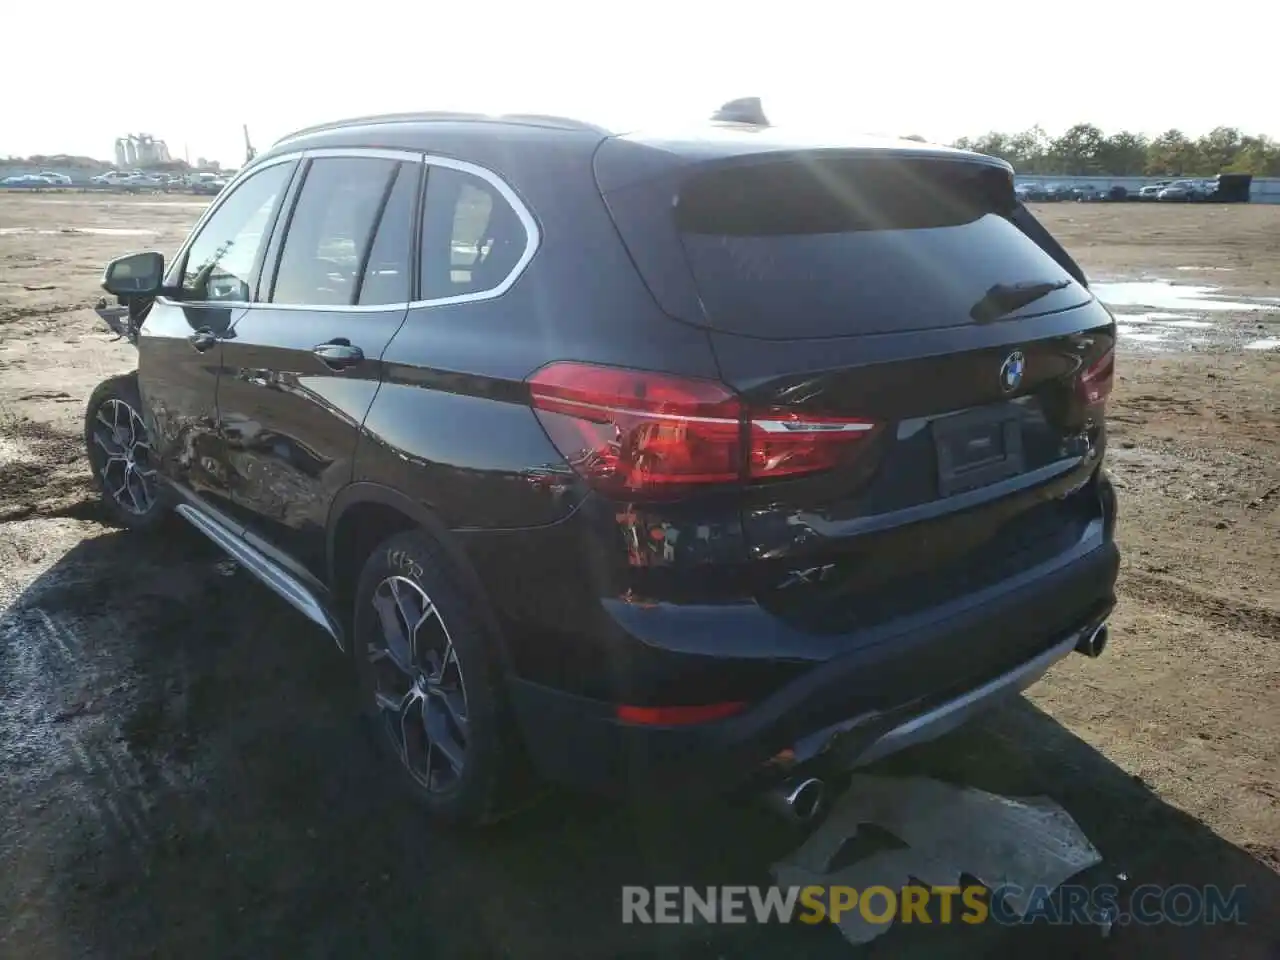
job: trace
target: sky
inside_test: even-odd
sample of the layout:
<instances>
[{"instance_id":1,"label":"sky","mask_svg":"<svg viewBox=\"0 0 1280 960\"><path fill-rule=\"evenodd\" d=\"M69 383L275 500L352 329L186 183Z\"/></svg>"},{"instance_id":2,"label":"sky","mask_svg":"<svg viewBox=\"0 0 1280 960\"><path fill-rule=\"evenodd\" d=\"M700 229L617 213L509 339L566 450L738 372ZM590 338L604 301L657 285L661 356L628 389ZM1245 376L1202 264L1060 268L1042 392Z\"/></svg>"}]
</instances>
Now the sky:
<instances>
[{"instance_id":1,"label":"sky","mask_svg":"<svg viewBox=\"0 0 1280 960\"><path fill-rule=\"evenodd\" d=\"M1064 5L984 0L974 3L742 2L646 0L627 4L498 0L464 3L359 0L355 3L240 0L133 5L104 17L100 0L59 0L56 19L45 4L20 3L3 15L9 42L0 61L0 154L71 153L110 159L116 136L144 132L166 140L174 156L207 157L235 166L243 160L242 123L259 149L298 127L353 115L426 109L556 113L628 128L706 117L725 100L758 95L775 125L838 125L857 132L922 136L941 143L991 130L1016 131L1038 123L1053 135L1080 121L1155 134L1174 126L1193 136L1223 124L1280 138L1275 62L1280 5L1264 0L1226 6L1154 7L1146 0L1080 0Z\"/></svg>"}]
</instances>

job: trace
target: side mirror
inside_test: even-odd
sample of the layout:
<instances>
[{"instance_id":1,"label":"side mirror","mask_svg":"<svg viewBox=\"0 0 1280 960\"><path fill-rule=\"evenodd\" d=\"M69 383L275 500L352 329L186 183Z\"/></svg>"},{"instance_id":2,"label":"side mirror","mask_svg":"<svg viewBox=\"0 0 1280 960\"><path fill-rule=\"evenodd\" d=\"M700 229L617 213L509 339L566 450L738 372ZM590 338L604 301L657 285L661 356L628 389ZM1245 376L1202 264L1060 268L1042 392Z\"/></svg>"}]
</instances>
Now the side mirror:
<instances>
[{"instance_id":1,"label":"side mirror","mask_svg":"<svg viewBox=\"0 0 1280 960\"><path fill-rule=\"evenodd\" d=\"M104 273L102 287L109 293L122 298L147 297L154 296L161 290L164 273L164 256L157 252L143 252L117 258L109 263Z\"/></svg>"}]
</instances>

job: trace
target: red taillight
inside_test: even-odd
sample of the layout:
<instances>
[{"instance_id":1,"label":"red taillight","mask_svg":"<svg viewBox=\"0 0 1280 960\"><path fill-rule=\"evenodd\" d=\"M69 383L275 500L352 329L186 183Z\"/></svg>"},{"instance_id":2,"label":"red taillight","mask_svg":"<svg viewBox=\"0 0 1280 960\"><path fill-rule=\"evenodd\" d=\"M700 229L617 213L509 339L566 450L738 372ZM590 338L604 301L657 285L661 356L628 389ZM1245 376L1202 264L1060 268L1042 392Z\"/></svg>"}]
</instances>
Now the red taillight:
<instances>
[{"instance_id":1,"label":"red taillight","mask_svg":"<svg viewBox=\"0 0 1280 960\"><path fill-rule=\"evenodd\" d=\"M1079 374L1077 381L1077 390L1080 400L1087 405L1093 405L1105 402L1111 393L1114 384L1115 364L1114 349L1109 349L1102 357Z\"/></svg>"},{"instance_id":2,"label":"red taillight","mask_svg":"<svg viewBox=\"0 0 1280 960\"><path fill-rule=\"evenodd\" d=\"M737 395L719 382L569 362L550 364L529 378L532 405L552 441L574 470L602 491L625 499L671 496L709 485L794 476L827 469L840 463L853 442L863 441L875 424L861 419L799 414L780 409L756 410L744 407Z\"/></svg>"},{"instance_id":3,"label":"red taillight","mask_svg":"<svg viewBox=\"0 0 1280 960\"><path fill-rule=\"evenodd\" d=\"M664 726L686 725L710 722L727 718L741 712L748 705L744 702L723 702L704 705L649 707L622 705L618 706L616 712L617 718L624 722L641 725Z\"/></svg>"},{"instance_id":4,"label":"red taillight","mask_svg":"<svg viewBox=\"0 0 1280 960\"><path fill-rule=\"evenodd\" d=\"M733 482L741 477L740 403L727 388L715 382L573 363L555 363L538 371L529 381L533 407L553 443L578 473L602 490L625 498L675 493L691 486Z\"/></svg>"}]
</instances>

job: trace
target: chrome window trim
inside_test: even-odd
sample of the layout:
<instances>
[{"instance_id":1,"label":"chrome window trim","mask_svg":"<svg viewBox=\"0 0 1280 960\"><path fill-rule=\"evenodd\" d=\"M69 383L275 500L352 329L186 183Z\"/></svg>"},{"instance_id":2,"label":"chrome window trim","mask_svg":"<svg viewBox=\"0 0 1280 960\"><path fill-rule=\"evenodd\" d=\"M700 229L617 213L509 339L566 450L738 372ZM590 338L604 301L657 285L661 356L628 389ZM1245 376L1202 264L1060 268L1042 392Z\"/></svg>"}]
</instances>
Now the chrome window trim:
<instances>
[{"instance_id":1,"label":"chrome window trim","mask_svg":"<svg viewBox=\"0 0 1280 960\"><path fill-rule=\"evenodd\" d=\"M308 159L329 158L354 158L358 157L390 160L411 163L422 162L424 155L423 150L403 150L376 148L350 147L336 147L332 148L314 148L301 151L301 155Z\"/></svg>"},{"instance_id":2,"label":"chrome window trim","mask_svg":"<svg viewBox=\"0 0 1280 960\"><path fill-rule=\"evenodd\" d=\"M392 303L361 305L292 304L277 304L269 302L258 302L244 305L252 309L290 311L305 311L315 313L336 313L341 312L364 313L394 311L405 311L410 304L406 301Z\"/></svg>"},{"instance_id":3,"label":"chrome window trim","mask_svg":"<svg viewBox=\"0 0 1280 960\"><path fill-rule=\"evenodd\" d=\"M164 305L182 308L217 309L246 309L262 305L244 301L181 301L162 296L157 296L156 301Z\"/></svg>"},{"instance_id":4,"label":"chrome window trim","mask_svg":"<svg viewBox=\"0 0 1280 960\"><path fill-rule=\"evenodd\" d=\"M295 311L366 313L450 305L495 299L505 294L521 276L541 245L542 236L536 220L519 196L500 176L485 167L466 161L414 151L353 147L336 147L301 150L273 156L244 168L197 221L175 258L180 261L206 222L241 183L257 172L271 165L307 159L345 157L370 157L449 168L475 176L492 186L511 207L524 228L526 237L525 249L511 270L500 283L486 290L446 297L373 305L279 304L262 301L175 301L166 297L157 297L158 301L170 306L197 308L290 310ZM411 270L421 270L421 262L409 265ZM428 170L427 189L431 183Z\"/></svg>"},{"instance_id":5,"label":"chrome window trim","mask_svg":"<svg viewBox=\"0 0 1280 960\"><path fill-rule=\"evenodd\" d=\"M156 298L169 305L181 308L304 311L316 313L337 313L341 312L364 313L407 310L411 303L404 301L382 304L356 305L300 304L277 304L269 302L221 301L174 301L164 297Z\"/></svg>"},{"instance_id":6,"label":"chrome window trim","mask_svg":"<svg viewBox=\"0 0 1280 960\"><path fill-rule=\"evenodd\" d=\"M523 253L511 270L501 282L486 290L452 296L411 301L408 305L410 309L466 303L495 299L505 294L521 276L541 245L542 236L536 221L519 196L502 178L492 171L473 163L427 153L424 159L428 167L436 166L455 170L475 176L491 185L513 209L525 230L526 244ZM430 191L430 174L428 170L426 190ZM414 267L421 272L421 262Z\"/></svg>"}]
</instances>

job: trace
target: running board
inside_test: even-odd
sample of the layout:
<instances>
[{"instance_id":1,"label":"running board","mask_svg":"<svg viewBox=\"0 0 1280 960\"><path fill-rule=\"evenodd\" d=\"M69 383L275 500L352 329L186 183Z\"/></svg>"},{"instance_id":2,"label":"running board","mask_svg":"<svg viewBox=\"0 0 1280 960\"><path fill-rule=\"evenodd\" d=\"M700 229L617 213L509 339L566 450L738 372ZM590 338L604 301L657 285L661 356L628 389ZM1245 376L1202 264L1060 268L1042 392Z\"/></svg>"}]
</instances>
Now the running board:
<instances>
[{"instance_id":1,"label":"running board","mask_svg":"<svg viewBox=\"0 0 1280 960\"><path fill-rule=\"evenodd\" d=\"M174 510L227 553L264 584L306 617L326 631L337 643L340 649L345 650L340 629L327 612L324 606L306 586L242 538L230 532L189 504L179 504Z\"/></svg>"}]
</instances>

